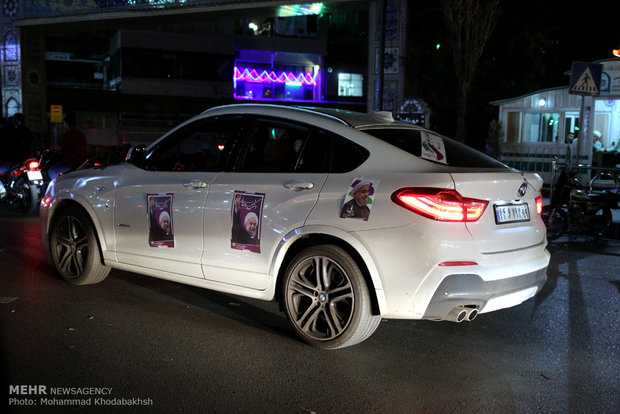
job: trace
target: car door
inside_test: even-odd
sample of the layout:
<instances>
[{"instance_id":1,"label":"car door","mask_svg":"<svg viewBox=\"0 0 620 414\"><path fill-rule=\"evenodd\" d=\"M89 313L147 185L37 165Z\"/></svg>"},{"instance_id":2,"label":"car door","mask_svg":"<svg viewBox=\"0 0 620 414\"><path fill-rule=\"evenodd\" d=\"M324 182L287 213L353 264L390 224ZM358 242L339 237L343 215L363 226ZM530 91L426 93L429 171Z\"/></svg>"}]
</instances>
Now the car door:
<instances>
[{"instance_id":1,"label":"car door","mask_svg":"<svg viewBox=\"0 0 620 414\"><path fill-rule=\"evenodd\" d=\"M203 277L200 262L203 249L205 204L210 184L222 170L226 170L235 158L240 144L242 124L240 116L198 120L183 126L148 148L144 165L127 168L125 172L118 180L114 213L116 251L119 262L199 278Z\"/></svg>"},{"instance_id":2,"label":"car door","mask_svg":"<svg viewBox=\"0 0 620 414\"><path fill-rule=\"evenodd\" d=\"M327 177L324 160L327 152L320 142L322 136L308 126L278 119L257 117L249 128L249 138L244 155L235 171L221 173L211 182L206 211L204 249L202 261L205 279L261 290L267 286L269 270L276 248L286 234L302 226L317 200L321 188Z\"/></svg>"}]
</instances>

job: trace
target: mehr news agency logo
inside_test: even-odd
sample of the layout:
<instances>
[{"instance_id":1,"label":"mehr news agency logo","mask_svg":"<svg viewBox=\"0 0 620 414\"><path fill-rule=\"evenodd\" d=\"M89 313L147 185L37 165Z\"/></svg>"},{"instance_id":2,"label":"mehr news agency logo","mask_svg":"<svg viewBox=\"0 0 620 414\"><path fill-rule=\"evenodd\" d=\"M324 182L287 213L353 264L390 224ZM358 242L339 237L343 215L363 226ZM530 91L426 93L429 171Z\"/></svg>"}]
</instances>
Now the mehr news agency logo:
<instances>
[{"instance_id":1,"label":"mehr news agency logo","mask_svg":"<svg viewBox=\"0 0 620 414\"><path fill-rule=\"evenodd\" d=\"M113 396L113 388L109 387L49 387L45 385L9 385L9 406L152 406L154 401L150 398L135 398L117 397Z\"/></svg>"}]
</instances>

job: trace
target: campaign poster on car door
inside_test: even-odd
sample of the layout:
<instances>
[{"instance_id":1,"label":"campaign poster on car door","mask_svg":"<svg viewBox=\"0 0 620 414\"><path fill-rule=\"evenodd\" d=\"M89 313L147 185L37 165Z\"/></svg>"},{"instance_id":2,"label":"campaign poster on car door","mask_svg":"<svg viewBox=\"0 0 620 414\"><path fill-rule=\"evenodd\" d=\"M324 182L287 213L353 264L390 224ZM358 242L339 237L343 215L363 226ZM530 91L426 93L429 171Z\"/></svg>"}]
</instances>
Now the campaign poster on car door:
<instances>
[{"instance_id":1,"label":"campaign poster on car door","mask_svg":"<svg viewBox=\"0 0 620 414\"><path fill-rule=\"evenodd\" d=\"M231 247L235 249L244 250L260 253L260 239L261 231L262 211L265 194L261 193L250 193L239 191L234 191L233 200L231 211L232 220L231 241Z\"/></svg>"},{"instance_id":2,"label":"campaign poster on car door","mask_svg":"<svg viewBox=\"0 0 620 414\"><path fill-rule=\"evenodd\" d=\"M173 194L147 194L148 217L149 223L149 245L152 247L165 247L174 248L174 232L172 210Z\"/></svg>"}]
</instances>

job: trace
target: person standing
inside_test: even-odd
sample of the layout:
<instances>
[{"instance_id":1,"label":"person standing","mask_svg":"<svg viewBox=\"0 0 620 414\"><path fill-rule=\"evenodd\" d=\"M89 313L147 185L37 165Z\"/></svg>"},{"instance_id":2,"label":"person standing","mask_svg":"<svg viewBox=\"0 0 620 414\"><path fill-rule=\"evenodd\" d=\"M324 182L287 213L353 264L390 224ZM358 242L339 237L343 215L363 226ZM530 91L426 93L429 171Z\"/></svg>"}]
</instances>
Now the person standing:
<instances>
[{"instance_id":1,"label":"person standing","mask_svg":"<svg viewBox=\"0 0 620 414\"><path fill-rule=\"evenodd\" d=\"M66 130L55 145L60 149L63 158L49 167L48 172L50 179L54 179L59 174L67 172L77 167L87 159L87 143L85 135L76 127L76 121L75 114L71 113L67 113L64 121Z\"/></svg>"},{"instance_id":2,"label":"person standing","mask_svg":"<svg viewBox=\"0 0 620 414\"><path fill-rule=\"evenodd\" d=\"M25 124L25 117L23 113L16 113L11 118L14 129L14 133L19 153L19 160L21 161L34 155L35 153L34 137L30 129Z\"/></svg>"},{"instance_id":3,"label":"person standing","mask_svg":"<svg viewBox=\"0 0 620 414\"><path fill-rule=\"evenodd\" d=\"M16 145L17 143L15 130L7 119L0 116L0 173L6 173L15 163L19 162L20 152Z\"/></svg>"}]
</instances>

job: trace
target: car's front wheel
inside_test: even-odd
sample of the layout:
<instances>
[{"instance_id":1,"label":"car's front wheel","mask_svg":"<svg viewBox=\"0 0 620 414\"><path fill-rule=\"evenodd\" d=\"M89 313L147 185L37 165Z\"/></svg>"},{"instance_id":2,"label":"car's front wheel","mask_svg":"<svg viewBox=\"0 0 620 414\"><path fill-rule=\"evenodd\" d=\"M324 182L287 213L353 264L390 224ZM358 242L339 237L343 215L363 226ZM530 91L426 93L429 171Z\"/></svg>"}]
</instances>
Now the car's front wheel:
<instances>
[{"instance_id":1,"label":"car's front wheel","mask_svg":"<svg viewBox=\"0 0 620 414\"><path fill-rule=\"evenodd\" d=\"M372 335L381 321L381 316L372 314L371 299L367 285L358 265L343 249L334 245L309 247L296 255L287 268L283 286L283 298L287 317L297 334L306 342L317 347L327 349L335 349L353 345L363 341Z\"/></svg>"},{"instance_id":2,"label":"car's front wheel","mask_svg":"<svg viewBox=\"0 0 620 414\"><path fill-rule=\"evenodd\" d=\"M76 208L69 208L60 212L58 217L53 222L50 235L50 248L53 261L60 275L68 282L77 285L84 285L97 283L105 279L111 269L102 263L95 232L88 218L84 212Z\"/></svg>"}]
</instances>

